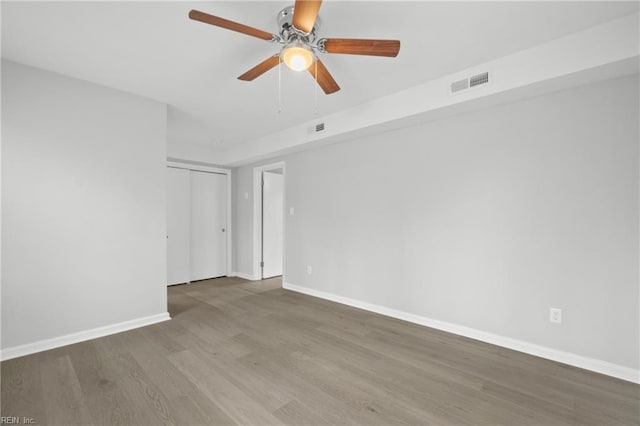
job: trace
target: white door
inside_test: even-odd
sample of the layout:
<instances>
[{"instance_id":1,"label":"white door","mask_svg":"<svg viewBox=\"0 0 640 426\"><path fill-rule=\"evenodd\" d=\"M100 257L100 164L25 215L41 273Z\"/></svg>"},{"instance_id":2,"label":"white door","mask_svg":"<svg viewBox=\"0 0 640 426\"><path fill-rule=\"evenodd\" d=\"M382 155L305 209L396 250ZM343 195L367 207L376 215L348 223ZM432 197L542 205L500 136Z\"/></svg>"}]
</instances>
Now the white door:
<instances>
[{"instance_id":1,"label":"white door","mask_svg":"<svg viewBox=\"0 0 640 426\"><path fill-rule=\"evenodd\" d=\"M263 221L262 225L263 235L263 278L268 278L282 275L283 261L283 175L269 172L263 172Z\"/></svg>"},{"instance_id":2,"label":"white door","mask_svg":"<svg viewBox=\"0 0 640 426\"><path fill-rule=\"evenodd\" d=\"M184 283L190 281L190 260L189 256L190 244L190 188L190 175L189 170L168 167L167 172L167 281L169 285Z\"/></svg>"},{"instance_id":3,"label":"white door","mask_svg":"<svg viewBox=\"0 0 640 426\"><path fill-rule=\"evenodd\" d=\"M227 230L226 181L226 175L206 172L190 171L190 202L190 220L191 230L190 235L191 281L227 275L227 253L226 234Z\"/></svg>"}]
</instances>

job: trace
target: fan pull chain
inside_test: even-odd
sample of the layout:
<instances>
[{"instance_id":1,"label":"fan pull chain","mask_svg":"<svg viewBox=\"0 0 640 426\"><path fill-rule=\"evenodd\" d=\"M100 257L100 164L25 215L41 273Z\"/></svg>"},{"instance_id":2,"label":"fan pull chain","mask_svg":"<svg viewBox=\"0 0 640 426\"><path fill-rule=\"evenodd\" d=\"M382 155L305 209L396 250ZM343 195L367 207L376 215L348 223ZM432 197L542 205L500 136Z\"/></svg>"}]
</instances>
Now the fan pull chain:
<instances>
[{"instance_id":1,"label":"fan pull chain","mask_svg":"<svg viewBox=\"0 0 640 426\"><path fill-rule=\"evenodd\" d=\"M282 59L280 55L279 57L278 72L278 113L279 115L282 111L282 80L281 76L282 72Z\"/></svg>"}]
</instances>

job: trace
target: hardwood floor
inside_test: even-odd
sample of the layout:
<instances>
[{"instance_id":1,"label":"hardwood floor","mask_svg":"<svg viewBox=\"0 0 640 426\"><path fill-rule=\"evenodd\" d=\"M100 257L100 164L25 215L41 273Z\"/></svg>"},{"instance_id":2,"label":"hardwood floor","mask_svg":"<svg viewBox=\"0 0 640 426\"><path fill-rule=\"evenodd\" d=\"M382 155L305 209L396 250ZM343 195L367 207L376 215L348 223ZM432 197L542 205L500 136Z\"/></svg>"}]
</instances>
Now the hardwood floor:
<instances>
[{"instance_id":1,"label":"hardwood floor","mask_svg":"<svg viewBox=\"0 0 640 426\"><path fill-rule=\"evenodd\" d=\"M550 361L281 289L279 279L251 282L231 277L168 288L171 321L8 361L2 362L2 416L30 417L40 424L77 425L99 424L170 425L250 424L255 425L287 424L296 425L349 424L384 425L409 424L599 425L640 424L640 386Z\"/></svg>"}]
</instances>

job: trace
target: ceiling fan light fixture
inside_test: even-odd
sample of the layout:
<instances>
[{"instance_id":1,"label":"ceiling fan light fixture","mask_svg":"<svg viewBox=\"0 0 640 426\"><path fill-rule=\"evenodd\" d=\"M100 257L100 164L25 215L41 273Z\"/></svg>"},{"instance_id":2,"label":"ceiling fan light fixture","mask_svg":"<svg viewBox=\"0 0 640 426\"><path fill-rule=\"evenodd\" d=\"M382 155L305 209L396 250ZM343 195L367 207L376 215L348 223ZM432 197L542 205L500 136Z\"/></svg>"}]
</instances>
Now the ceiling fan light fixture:
<instances>
[{"instance_id":1,"label":"ceiling fan light fixture","mask_svg":"<svg viewBox=\"0 0 640 426\"><path fill-rule=\"evenodd\" d=\"M237 78L243 81L252 81L273 68L281 69L281 62L285 62L286 66L292 70L299 72L307 70L326 94L333 94L341 89L316 53L363 55L372 56L397 57L400 47L400 40L338 38L324 38L318 39L318 30L320 26L320 19L318 13L323 0L295 0L294 5L287 6L278 13L277 18L278 32L274 34L246 25L196 10L191 10L188 14L190 19L278 44L282 46L280 53L275 53Z\"/></svg>"},{"instance_id":2,"label":"ceiling fan light fixture","mask_svg":"<svg viewBox=\"0 0 640 426\"><path fill-rule=\"evenodd\" d=\"M284 47L281 53L281 59L287 66L289 68L295 71L304 71L308 69L315 60L315 55L310 47L298 41L296 41Z\"/></svg>"}]
</instances>

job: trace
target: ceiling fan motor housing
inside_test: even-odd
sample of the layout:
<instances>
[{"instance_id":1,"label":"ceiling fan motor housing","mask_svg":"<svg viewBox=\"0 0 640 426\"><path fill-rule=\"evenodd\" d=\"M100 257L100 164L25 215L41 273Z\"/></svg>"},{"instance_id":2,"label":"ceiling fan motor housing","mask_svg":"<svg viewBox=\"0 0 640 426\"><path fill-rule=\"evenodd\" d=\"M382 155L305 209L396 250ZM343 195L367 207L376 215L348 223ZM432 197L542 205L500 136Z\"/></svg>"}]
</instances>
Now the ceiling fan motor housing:
<instances>
[{"instance_id":1,"label":"ceiling fan motor housing","mask_svg":"<svg viewBox=\"0 0 640 426\"><path fill-rule=\"evenodd\" d=\"M277 16L277 21L279 30L280 42L286 44L296 41L302 42L309 45L315 41L317 37L317 33L321 24L321 20L319 16L317 16L313 28L309 34L294 27L292 23L294 6L288 6L280 11Z\"/></svg>"}]
</instances>

